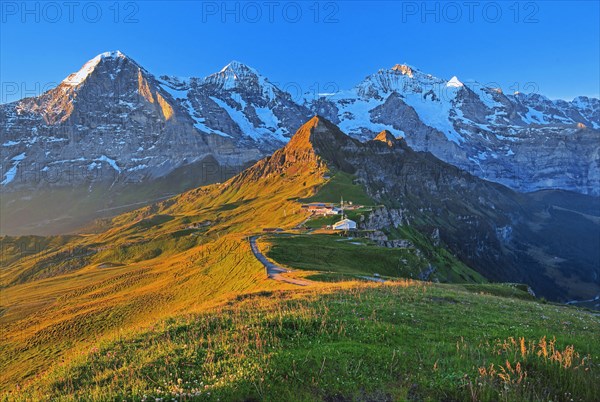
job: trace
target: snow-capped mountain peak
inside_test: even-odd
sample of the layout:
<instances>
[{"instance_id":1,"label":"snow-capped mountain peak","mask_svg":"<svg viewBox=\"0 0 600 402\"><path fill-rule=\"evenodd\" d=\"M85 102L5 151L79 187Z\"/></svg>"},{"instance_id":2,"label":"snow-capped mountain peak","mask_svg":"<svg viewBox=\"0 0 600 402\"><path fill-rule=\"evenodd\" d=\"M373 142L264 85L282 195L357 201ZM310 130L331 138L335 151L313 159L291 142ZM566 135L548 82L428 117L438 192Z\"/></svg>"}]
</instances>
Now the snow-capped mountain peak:
<instances>
[{"instance_id":1,"label":"snow-capped mountain peak","mask_svg":"<svg viewBox=\"0 0 600 402\"><path fill-rule=\"evenodd\" d=\"M362 98L375 98L382 99L392 92L403 93L421 93L433 87L442 85L445 81L431 75L426 74L411 66L406 64L398 64L389 69L380 69L378 72L367 77L355 88L357 94Z\"/></svg>"},{"instance_id":2,"label":"snow-capped mountain peak","mask_svg":"<svg viewBox=\"0 0 600 402\"><path fill-rule=\"evenodd\" d=\"M233 74L241 76L248 74L259 75L257 71L253 68L246 65L245 64L235 60L233 60L221 69L219 73L229 74Z\"/></svg>"},{"instance_id":3,"label":"snow-capped mountain peak","mask_svg":"<svg viewBox=\"0 0 600 402\"><path fill-rule=\"evenodd\" d=\"M270 102L283 92L280 90L265 77L260 74L257 70L242 63L237 61L232 61L218 72L205 77L199 85L207 89L207 93L212 92L225 91L234 94L252 93L263 99L260 103Z\"/></svg>"},{"instance_id":4,"label":"snow-capped mountain peak","mask_svg":"<svg viewBox=\"0 0 600 402\"><path fill-rule=\"evenodd\" d=\"M267 80L259 74L256 70L238 61L232 61L224 67L218 72L207 76L204 80L206 83L213 84L220 87L225 90L232 89L252 81L255 82L263 82Z\"/></svg>"},{"instance_id":5,"label":"snow-capped mountain peak","mask_svg":"<svg viewBox=\"0 0 600 402\"><path fill-rule=\"evenodd\" d=\"M110 51L102 53L96 56L84 64L80 70L76 72L71 74L61 82L70 86L77 86L83 83L96 68L103 60L110 59L114 60L123 59L123 60L127 58L121 51L118 50L114 51Z\"/></svg>"},{"instance_id":6,"label":"snow-capped mountain peak","mask_svg":"<svg viewBox=\"0 0 600 402\"><path fill-rule=\"evenodd\" d=\"M410 77L411 79L413 76L413 68L410 66L406 64L396 64L393 68L392 66L392 70L401 72L404 75L406 75Z\"/></svg>"},{"instance_id":7,"label":"snow-capped mountain peak","mask_svg":"<svg viewBox=\"0 0 600 402\"><path fill-rule=\"evenodd\" d=\"M454 76L447 82L446 86L449 87L455 87L457 88L462 87L465 85L456 77L458 76Z\"/></svg>"},{"instance_id":8,"label":"snow-capped mountain peak","mask_svg":"<svg viewBox=\"0 0 600 402\"><path fill-rule=\"evenodd\" d=\"M119 50L113 50L115 51L110 51L104 52L97 56L98 57L100 57L104 59L109 58L127 58L127 56Z\"/></svg>"}]
</instances>

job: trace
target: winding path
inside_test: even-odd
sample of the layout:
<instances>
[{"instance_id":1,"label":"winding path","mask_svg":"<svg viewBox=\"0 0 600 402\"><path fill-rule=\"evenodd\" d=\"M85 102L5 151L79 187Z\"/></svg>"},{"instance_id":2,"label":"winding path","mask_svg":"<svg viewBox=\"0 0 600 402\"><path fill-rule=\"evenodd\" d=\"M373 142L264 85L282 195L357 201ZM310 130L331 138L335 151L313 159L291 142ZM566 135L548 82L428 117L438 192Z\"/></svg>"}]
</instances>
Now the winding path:
<instances>
[{"instance_id":1,"label":"winding path","mask_svg":"<svg viewBox=\"0 0 600 402\"><path fill-rule=\"evenodd\" d=\"M257 260L260 261L265 268L268 277L275 280L292 284L302 286L307 286L311 284L309 281L295 278L290 278L283 275L286 273L291 272L291 271L280 266L275 264L267 259L265 255L261 253L256 242L256 241L259 236L253 236L249 239L252 251Z\"/></svg>"}]
</instances>

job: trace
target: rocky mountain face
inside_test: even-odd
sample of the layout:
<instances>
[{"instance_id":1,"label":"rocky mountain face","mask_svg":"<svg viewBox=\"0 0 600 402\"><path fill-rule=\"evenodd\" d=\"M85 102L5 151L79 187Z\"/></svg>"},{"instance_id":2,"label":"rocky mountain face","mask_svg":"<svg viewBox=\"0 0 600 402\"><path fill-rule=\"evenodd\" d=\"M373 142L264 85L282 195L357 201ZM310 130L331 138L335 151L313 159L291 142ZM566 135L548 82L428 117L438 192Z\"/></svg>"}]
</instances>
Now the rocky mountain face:
<instances>
[{"instance_id":1,"label":"rocky mountain face","mask_svg":"<svg viewBox=\"0 0 600 402\"><path fill-rule=\"evenodd\" d=\"M600 293L599 253L597 245L600 240L600 211L598 198L562 191L549 191L530 194L518 193L502 185L484 180L440 160L431 154L413 151L402 138L395 138L388 132L382 132L373 140L363 143L346 135L332 123L323 118L315 118L310 121L310 136L299 134L306 149L310 150L327 165L333 174L338 171L354 174L356 183L361 183L372 198L383 206L361 223L363 228L384 231L389 241L400 240L398 228L405 225L412 226L430 238L433 243L443 244L464 262L491 280L526 283L538 294L556 300L563 300L592 298ZM298 141L294 136L290 144Z\"/></svg>"},{"instance_id":2,"label":"rocky mountain face","mask_svg":"<svg viewBox=\"0 0 600 402\"><path fill-rule=\"evenodd\" d=\"M242 146L252 144L268 154L284 144L308 117L317 114L325 116L350 135L363 141L371 139L384 128L402 136L413 149L432 153L441 159L482 178L501 183L522 192L556 188L588 194L600 194L600 100L593 98L579 97L570 102L559 100L553 101L539 94L503 94L498 88L489 88L477 83L464 84L455 77L447 81L422 72L407 65L398 65L388 70L382 70L368 77L352 89L318 97L311 96L297 103L289 94L279 89L251 68L233 61L220 72L203 79L180 80L164 77L164 88L180 90L177 96L183 97L190 114L202 120L197 128L210 132L228 133Z\"/></svg>"},{"instance_id":3,"label":"rocky mountain face","mask_svg":"<svg viewBox=\"0 0 600 402\"><path fill-rule=\"evenodd\" d=\"M202 79L194 78L184 80L166 76L161 77L162 87L178 100L182 108L187 111L194 121L195 126L199 131L216 134L233 139L239 147L259 148L264 154L269 154L287 142L296 129L312 116L311 111L293 101L289 93L281 90L255 70L241 63L233 61L218 72Z\"/></svg>"},{"instance_id":4,"label":"rocky mountain face","mask_svg":"<svg viewBox=\"0 0 600 402\"><path fill-rule=\"evenodd\" d=\"M194 186L227 179L242 166L271 153L285 144L302 123L317 113L326 117L351 136L362 141L370 140L383 129L403 138L416 151L427 151L439 158L479 177L501 183L522 192L553 188L595 195L600 194L600 100L581 96L570 102L550 100L538 94L504 94L499 90L475 84L463 84L455 77L447 81L403 65L378 71L350 90L299 100L279 88L255 70L238 62L232 62L216 73L203 78L156 77L119 51L98 55L56 87L40 96L0 105L0 152L2 197L21 207L21 217L26 217L34 204L28 201L35 193L82 186L108 195L134 187L162 180L162 190L141 196L138 188L123 198L135 203L189 188L173 187L169 175L198 176L188 184ZM98 209L114 208L120 203L113 198L93 205ZM5 219L13 210L2 207Z\"/></svg>"},{"instance_id":5,"label":"rocky mountain face","mask_svg":"<svg viewBox=\"0 0 600 402\"><path fill-rule=\"evenodd\" d=\"M11 104L3 105L0 111L0 125L2 132L3 186L10 188L30 187L34 185L75 183L82 182L123 179L136 181L165 176L179 167L212 157L221 164L238 166L261 155L257 149L240 148L236 142L222 136L200 132L194 126L194 121L187 111L179 107L170 93L164 90L155 78L134 61L119 52L111 52L100 55L86 63L80 71L69 76L57 87L36 98L29 98Z\"/></svg>"},{"instance_id":6,"label":"rocky mountain face","mask_svg":"<svg viewBox=\"0 0 600 402\"><path fill-rule=\"evenodd\" d=\"M382 70L368 77L353 89L322 98L318 102L306 101L312 110L328 118L350 135L363 140L371 139L378 132L385 129L403 137L414 150L430 152L439 158L479 177L504 184L519 191L526 192L543 189L556 188L596 195L600 193L600 101L594 98L578 97L571 102L551 100L539 94L504 94L501 90L477 84L464 84L455 77L447 81L421 72L407 65L398 65L388 70Z\"/></svg>"}]
</instances>

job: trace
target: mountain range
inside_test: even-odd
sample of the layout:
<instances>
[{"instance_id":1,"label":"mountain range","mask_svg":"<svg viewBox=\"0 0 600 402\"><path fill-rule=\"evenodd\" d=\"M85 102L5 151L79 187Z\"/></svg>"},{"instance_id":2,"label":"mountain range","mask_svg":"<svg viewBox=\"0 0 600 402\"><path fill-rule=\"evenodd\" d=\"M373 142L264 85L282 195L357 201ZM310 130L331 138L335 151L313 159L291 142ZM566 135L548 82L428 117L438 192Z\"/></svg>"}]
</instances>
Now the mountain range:
<instances>
[{"instance_id":1,"label":"mountain range","mask_svg":"<svg viewBox=\"0 0 600 402\"><path fill-rule=\"evenodd\" d=\"M352 137L364 141L373 139L382 129L401 136L412 149L431 153L438 158L478 177L505 185L519 192L558 189L590 195L600 195L600 102L597 98L579 97L571 101L551 100L539 94L504 94L501 90L473 83L464 84L456 77L442 80L405 64L383 69L367 77L353 88L332 94L306 94L297 99L251 68L234 60L218 72L202 78L157 77L118 50L101 54L87 62L78 72L70 75L55 88L37 97L28 98L0 106L0 147L3 233L49 233L73 230L100 216L129 209L204 184L224 181L255 161L283 146L303 123L316 114L326 118Z\"/></svg>"}]
</instances>

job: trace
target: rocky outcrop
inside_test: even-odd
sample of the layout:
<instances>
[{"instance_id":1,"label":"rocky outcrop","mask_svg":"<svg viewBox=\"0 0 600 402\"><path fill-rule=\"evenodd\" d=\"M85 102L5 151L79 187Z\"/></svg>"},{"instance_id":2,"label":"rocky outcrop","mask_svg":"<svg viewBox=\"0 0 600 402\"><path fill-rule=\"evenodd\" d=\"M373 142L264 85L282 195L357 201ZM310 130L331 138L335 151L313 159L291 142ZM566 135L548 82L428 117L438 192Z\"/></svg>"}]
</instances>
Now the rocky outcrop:
<instances>
[{"instance_id":1,"label":"rocky outcrop","mask_svg":"<svg viewBox=\"0 0 600 402\"><path fill-rule=\"evenodd\" d=\"M399 209L388 208L383 206L372 209L368 216L361 224L361 229L370 230L379 230L390 227L397 228L402 225L409 224L408 218L404 216L406 211Z\"/></svg>"}]
</instances>

